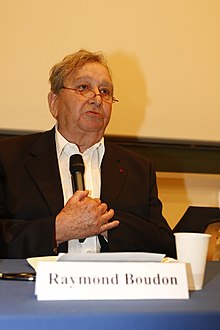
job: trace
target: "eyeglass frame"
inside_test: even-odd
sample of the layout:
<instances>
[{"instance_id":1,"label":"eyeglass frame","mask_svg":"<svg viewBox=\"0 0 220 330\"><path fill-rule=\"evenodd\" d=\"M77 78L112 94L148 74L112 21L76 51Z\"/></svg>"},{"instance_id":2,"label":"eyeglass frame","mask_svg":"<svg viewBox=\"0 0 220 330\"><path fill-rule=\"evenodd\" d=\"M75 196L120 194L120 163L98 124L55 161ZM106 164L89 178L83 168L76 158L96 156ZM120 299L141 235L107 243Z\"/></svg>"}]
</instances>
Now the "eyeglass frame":
<instances>
[{"instance_id":1,"label":"eyeglass frame","mask_svg":"<svg viewBox=\"0 0 220 330\"><path fill-rule=\"evenodd\" d=\"M88 99L91 99L95 97L96 96L100 96L103 102L105 102L111 104L118 102L120 101L113 96L109 95L103 95L99 93L95 93L93 90L87 89L86 93L87 92L89 92L93 93L93 96L89 97L88 97L83 94L86 91L81 91L75 88L65 87L67 86L62 86L61 89L65 89L75 91L77 93L78 93L84 97ZM108 97L112 98L112 101L109 102L109 100L105 100L104 97L106 96L110 96Z\"/></svg>"}]
</instances>

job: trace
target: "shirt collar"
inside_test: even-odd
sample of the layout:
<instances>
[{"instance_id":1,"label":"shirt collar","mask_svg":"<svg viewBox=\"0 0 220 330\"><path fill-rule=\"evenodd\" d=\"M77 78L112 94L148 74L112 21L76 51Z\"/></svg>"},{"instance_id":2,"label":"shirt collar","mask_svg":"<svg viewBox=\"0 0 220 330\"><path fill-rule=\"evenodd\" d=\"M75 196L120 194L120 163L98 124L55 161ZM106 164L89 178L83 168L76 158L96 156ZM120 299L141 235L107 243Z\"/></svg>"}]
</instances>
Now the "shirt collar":
<instances>
[{"instance_id":1,"label":"shirt collar","mask_svg":"<svg viewBox=\"0 0 220 330\"><path fill-rule=\"evenodd\" d=\"M76 151L80 154L82 154L79 150L77 145L73 143L71 143L63 137L63 135L58 131L57 124L55 127L55 137L56 147L58 159L59 159L62 153L64 148L68 143L73 145L76 149ZM85 155L89 153L93 153L94 150L97 149L99 157L99 167L100 165L105 151L104 138L103 136L100 141L93 145L89 148L84 151L83 156L85 153Z\"/></svg>"}]
</instances>

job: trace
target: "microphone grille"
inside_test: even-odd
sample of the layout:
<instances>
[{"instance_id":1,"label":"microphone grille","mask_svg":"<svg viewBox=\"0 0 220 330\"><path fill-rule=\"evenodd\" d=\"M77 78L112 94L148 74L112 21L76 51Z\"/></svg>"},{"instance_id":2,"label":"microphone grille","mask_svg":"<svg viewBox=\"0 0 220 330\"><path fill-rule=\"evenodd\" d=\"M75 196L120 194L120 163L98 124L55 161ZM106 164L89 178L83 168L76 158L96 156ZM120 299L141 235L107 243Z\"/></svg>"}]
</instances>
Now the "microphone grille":
<instances>
[{"instance_id":1,"label":"microphone grille","mask_svg":"<svg viewBox=\"0 0 220 330\"><path fill-rule=\"evenodd\" d=\"M72 156L71 154L69 165L69 169L72 175L76 172L81 172L83 175L85 171L85 168L82 156L79 154L73 154Z\"/></svg>"}]
</instances>

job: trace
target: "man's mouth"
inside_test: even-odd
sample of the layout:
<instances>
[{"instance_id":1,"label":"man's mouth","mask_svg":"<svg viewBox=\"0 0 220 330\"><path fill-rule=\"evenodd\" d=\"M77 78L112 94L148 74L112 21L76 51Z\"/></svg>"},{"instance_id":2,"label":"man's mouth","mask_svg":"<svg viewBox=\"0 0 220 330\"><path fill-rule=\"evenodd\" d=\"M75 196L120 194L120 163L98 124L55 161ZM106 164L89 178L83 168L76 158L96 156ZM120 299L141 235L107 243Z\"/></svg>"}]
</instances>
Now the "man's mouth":
<instances>
[{"instance_id":1,"label":"man's mouth","mask_svg":"<svg viewBox=\"0 0 220 330\"><path fill-rule=\"evenodd\" d=\"M101 118L99 119L103 118L103 116L100 112L92 111L88 111L87 110L86 115L90 117Z\"/></svg>"}]
</instances>

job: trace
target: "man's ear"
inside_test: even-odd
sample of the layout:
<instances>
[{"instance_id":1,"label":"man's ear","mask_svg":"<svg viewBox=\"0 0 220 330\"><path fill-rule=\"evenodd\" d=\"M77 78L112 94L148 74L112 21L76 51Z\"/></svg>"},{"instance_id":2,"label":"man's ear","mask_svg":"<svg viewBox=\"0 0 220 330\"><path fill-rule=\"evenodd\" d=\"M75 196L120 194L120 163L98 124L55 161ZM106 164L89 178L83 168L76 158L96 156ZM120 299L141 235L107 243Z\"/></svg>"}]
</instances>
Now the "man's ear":
<instances>
[{"instance_id":1,"label":"man's ear","mask_svg":"<svg viewBox=\"0 0 220 330\"><path fill-rule=\"evenodd\" d=\"M48 99L49 109L52 115L55 119L57 119L58 113L58 95L51 91L50 91L48 95Z\"/></svg>"}]
</instances>

